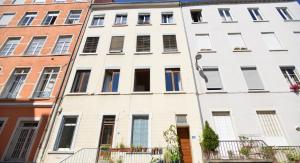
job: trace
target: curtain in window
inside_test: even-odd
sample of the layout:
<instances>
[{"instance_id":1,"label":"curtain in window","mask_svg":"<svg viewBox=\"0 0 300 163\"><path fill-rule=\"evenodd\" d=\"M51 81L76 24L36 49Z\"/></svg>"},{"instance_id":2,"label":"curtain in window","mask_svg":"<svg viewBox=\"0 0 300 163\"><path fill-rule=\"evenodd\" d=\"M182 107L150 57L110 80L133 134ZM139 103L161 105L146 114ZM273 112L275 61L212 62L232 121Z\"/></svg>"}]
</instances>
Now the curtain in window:
<instances>
[{"instance_id":1,"label":"curtain in window","mask_svg":"<svg viewBox=\"0 0 300 163\"><path fill-rule=\"evenodd\" d=\"M144 147L148 147L148 116L135 116L133 117L132 134L132 143L135 147L140 146Z\"/></svg>"}]
</instances>

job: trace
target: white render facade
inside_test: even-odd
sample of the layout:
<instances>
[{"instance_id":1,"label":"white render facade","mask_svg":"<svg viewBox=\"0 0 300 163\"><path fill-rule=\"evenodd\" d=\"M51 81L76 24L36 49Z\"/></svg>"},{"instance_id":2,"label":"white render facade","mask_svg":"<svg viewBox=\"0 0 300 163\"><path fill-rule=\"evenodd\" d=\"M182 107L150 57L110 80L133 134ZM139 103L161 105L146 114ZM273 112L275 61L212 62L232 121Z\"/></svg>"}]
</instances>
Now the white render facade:
<instances>
[{"instance_id":1,"label":"white render facade","mask_svg":"<svg viewBox=\"0 0 300 163\"><path fill-rule=\"evenodd\" d=\"M41 162L59 162L79 151L85 148L99 148L100 134L104 116L111 115L115 116L115 120L112 143L112 147L116 147L122 143L127 147L131 147L132 141L133 116L146 116L148 125L147 127L147 147L166 147L166 143L163 137L163 131L167 130L170 125L176 125L176 115L181 115L186 117L187 121L184 127L188 127L189 131L191 153L193 162L200 162L202 158L200 151L199 140L199 136L201 132L201 120L198 108L197 98L195 95L195 86L191 66L191 62L182 19L181 10L178 3L170 3L115 4L99 5L92 5L92 10L84 34L66 89L63 101L59 109L60 113L55 120L54 127L49 140L45 154ZM62 132L63 118L68 116L77 117L77 122L72 124L77 127L74 132L70 147L66 148L59 148L58 139ZM150 91L134 91L135 75L135 69L146 69L150 70ZM110 92L104 92L105 71L109 69L112 70L119 70L119 82L117 90ZM180 88L175 91L166 91L165 72L170 69L180 70ZM86 90L81 92L72 93L77 70L90 70ZM150 35L150 50L146 52L136 52L137 35ZM165 51L163 44L163 35L176 35L177 50ZM88 37L99 37L98 45L96 52L84 52L85 44ZM111 41L113 36L123 36L124 41L122 50L118 49L118 45L112 46ZM150 14L150 23L142 24L137 24L139 14ZM173 14L173 19L162 20L162 14ZM118 15L127 15L126 21L124 17L116 20ZM99 19L93 20L96 17L103 17L104 21ZM116 86L112 83L112 87Z\"/></svg>"},{"instance_id":2,"label":"white render facade","mask_svg":"<svg viewBox=\"0 0 300 163\"><path fill-rule=\"evenodd\" d=\"M239 140L239 136L245 136L254 139L262 139L269 145L300 145L300 133L299 129L300 123L300 98L298 93L293 92L290 88L291 84L299 83L300 61L299 51L300 52L299 42L300 38L299 32L300 30L300 5L295 1L269 2L248 2L243 3L221 2L217 4L213 2L208 4L202 3L189 4L183 7L183 12L189 45L194 65L196 62L195 56L200 53L202 58L198 60L198 64L201 68L200 73L204 73L208 79L207 83L193 65L197 84L198 96L201 106L202 115L218 133L221 140ZM191 11L201 11L201 18L197 23L197 18L193 21L191 15ZM288 81L283 74L286 68L293 69L294 75L288 73L287 78L292 77L293 79ZM251 16L249 9L256 9L259 13ZM283 16L279 13L278 9L282 9L287 10L289 17L285 12ZM225 13L224 9L229 11L230 15ZM223 12L223 16L219 11Z\"/></svg>"}]
</instances>

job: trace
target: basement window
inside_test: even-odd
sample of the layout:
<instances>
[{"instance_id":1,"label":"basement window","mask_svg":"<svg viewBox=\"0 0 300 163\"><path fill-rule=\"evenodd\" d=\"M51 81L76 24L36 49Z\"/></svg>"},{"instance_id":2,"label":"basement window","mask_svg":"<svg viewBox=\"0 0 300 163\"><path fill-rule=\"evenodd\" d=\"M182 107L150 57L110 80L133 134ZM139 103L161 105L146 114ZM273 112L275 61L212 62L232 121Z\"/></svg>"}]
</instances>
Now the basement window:
<instances>
[{"instance_id":1,"label":"basement window","mask_svg":"<svg viewBox=\"0 0 300 163\"><path fill-rule=\"evenodd\" d=\"M135 70L134 87L134 92L149 92L150 90L150 69L137 69Z\"/></svg>"}]
</instances>

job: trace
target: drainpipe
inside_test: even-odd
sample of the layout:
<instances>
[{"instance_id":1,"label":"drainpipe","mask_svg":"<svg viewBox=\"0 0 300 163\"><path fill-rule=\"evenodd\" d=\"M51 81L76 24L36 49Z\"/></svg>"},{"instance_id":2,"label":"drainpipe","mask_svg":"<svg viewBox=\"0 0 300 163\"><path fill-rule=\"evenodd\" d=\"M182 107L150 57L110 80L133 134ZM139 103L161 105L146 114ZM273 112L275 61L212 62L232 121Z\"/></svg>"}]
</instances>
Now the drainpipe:
<instances>
[{"instance_id":1,"label":"drainpipe","mask_svg":"<svg viewBox=\"0 0 300 163\"><path fill-rule=\"evenodd\" d=\"M188 37L188 33L187 33L185 20L183 15L182 2L179 2L179 5L181 10L181 14L183 22L184 25L183 25L185 33L185 38L188 45L188 47L187 45L189 53L190 61L192 70L194 85L196 90L196 94L197 102L200 116L201 126L203 130L204 127L204 123L202 111L199 98L198 86L196 81L195 72L195 68L193 62L192 53L191 55L190 45L189 41L187 37Z\"/></svg>"},{"instance_id":2,"label":"drainpipe","mask_svg":"<svg viewBox=\"0 0 300 163\"><path fill-rule=\"evenodd\" d=\"M53 110L51 114L50 113L50 118L47 123L45 127L45 131L43 135L40 143L37 150L38 152L36 156L35 157L34 162L42 162L44 161L44 157L49 141L57 115L58 114L60 109L59 109L64 97L64 95L66 88L67 83L71 73L72 68L74 64L75 59L76 59L79 48L80 42L88 23L88 19L91 12L91 3L92 2L88 1L88 10L83 22L82 28L81 28L79 33L78 38L75 44L75 49L68 64L67 63L66 73L63 78L62 83L60 87L58 92L58 96L54 104Z\"/></svg>"}]
</instances>

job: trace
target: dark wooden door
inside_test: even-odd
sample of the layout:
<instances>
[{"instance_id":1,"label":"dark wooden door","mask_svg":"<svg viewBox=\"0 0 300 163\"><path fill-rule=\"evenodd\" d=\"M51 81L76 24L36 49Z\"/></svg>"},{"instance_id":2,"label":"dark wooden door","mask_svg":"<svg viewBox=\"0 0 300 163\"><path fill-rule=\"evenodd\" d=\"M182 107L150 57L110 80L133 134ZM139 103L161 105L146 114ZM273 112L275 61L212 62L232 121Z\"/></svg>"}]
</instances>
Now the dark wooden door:
<instances>
[{"instance_id":1,"label":"dark wooden door","mask_svg":"<svg viewBox=\"0 0 300 163\"><path fill-rule=\"evenodd\" d=\"M191 149L190 142L189 128L187 127L183 128L177 128L177 132L179 139L180 150L182 157L182 163L192 163Z\"/></svg>"}]
</instances>

